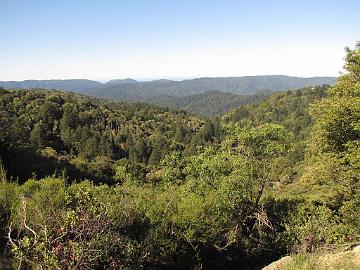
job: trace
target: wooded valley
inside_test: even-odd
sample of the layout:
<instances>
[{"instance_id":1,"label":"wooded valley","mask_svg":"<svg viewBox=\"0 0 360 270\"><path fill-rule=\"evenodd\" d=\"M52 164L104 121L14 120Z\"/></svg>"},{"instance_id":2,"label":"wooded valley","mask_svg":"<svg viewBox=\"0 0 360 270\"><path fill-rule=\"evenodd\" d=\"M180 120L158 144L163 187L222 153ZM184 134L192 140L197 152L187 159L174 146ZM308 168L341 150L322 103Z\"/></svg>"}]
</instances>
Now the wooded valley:
<instances>
[{"instance_id":1,"label":"wooded valley","mask_svg":"<svg viewBox=\"0 0 360 270\"><path fill-rule=\"evenodd\" d=\"M237 100L230 93L214 92L197 94L197 99L164 96L155 102L163 107L136 102L114 101L87 96L81 93L44 89L0 89L0 264L3 269L258 269L286 254L307 253L360 243L360 43L356 43L355 48L346 50L344 72L332 85L315 85L288 91L280 89ZM186 106L191 100L202 110L189 112ZM236 104L236 109L219 105L223 99Z\"/></svg>"}]
</instances>

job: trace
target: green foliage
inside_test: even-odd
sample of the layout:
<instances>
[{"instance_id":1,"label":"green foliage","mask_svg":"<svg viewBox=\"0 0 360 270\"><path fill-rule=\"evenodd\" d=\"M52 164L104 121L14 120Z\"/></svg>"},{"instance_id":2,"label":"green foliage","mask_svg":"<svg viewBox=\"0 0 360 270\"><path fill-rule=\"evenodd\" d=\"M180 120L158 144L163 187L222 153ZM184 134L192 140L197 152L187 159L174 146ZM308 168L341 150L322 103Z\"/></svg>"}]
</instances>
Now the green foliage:
<instances>
[{"instance_id":1,"label":"green foliage","mask_svg":"<svg viewBox=\"0 0 360 270\"><path fill-rule=\"evenodd\" d=\"M79 268L92 268L103 267L115 269L131 264L136 265L136 248L131 237L122 236L123 229L130 230L135 218L132 214L129 219L127 215L131 214L131 207L127 201L123 201L120 196L116 196L115 190L105 186L95 187L87 182L65 186L64 179L47 178L40 181L29 180L26 184L18 188L20 203L12 217L12 226L9 230L16 229L20 234L15 238L11 239L15 235L11 234L10 243L12 250L14 262L20 267L40 267L50 269Z\"/></svg>"},{"instance_id":2,"label":"green foliage","mask_svg":"<svg viewBox=\"0 0 360 270\"><path fill-rule=\"evenodd\" d=\"M339 78L335 85L329 89L329 96L319 102L315 103L312 107L312 112L317 122L317 126L319 149L321 151L333 152L335 153L348 152L349 150L356 151L358 141L360 140L360 78L358 74L358 70L360 65L359 56L360 46L358 42L354 50L347 48L346 63L344 67L348 72Z\"/></svg>"},{"instance_id":3,"label":"green foliage","mask_svg":"<svg viewBox=\"0 0 360 270\"><path fill-rule=\"evenodd\" d=\"M7 239L6 245L0 245L1 258L6 258L7 267L23 268L62 269L217 268L222 269L248 267L257 260L261 261L256 267L287 252L313 252L320 249L359 241L360 215L358 210L360 206L360 158L359 43L354 50L348 48L345 67L347 71L325 95L326 86L305 89L273 95L262 103L244 106L220 119L203 119L139 104L112 103L68 93L41 90L23 91L5 91L0 94L0 146L2 161L0 165L0 234ZM314 266L314 262L299 258L293 265ZM12 176L21 176L19 185Z\"/></svg>"},{"instance_id":4,"label":"green foliage","mask_svg":"<svg viewBox=\"0 0 360 270\"><path fill-rule=\"evenodd\" d=\"M250 254L259 241L266 238L273 233L271 223L263 209L260 200L264 186L269 184L272 179L264 178L263 163L271 164L274 159L283 153L284 131L279 125L267 125L249 130L239 129L219 146L209 146L199 155L186 157L177 153L164 158L157 172L158 179L147 185L139 184L128 171L127 164L118 164L115 170L115 178L124 184L115 187L95 186L87 182L67 186L65 179L49 178L41 180L29 180L17 188L15 210L11 216L13 229L22 232L18 237L12 236L13 259L16 263L31 266L40 265L45 268L92 267L99 265L111 267L152 264L159 260L161 263L172 262L176 255L183 259L183 263L191 265L207 265L209 258L207 252L211 251L223 256L236 251ZM237 140L237 145L229 144L229 140ZM232 254L236 260L242 258Z\"/></svg>"},{"instance_id":5,"label":"green foliage","mask_svg":"<svg viewBox=\"0 0 360 270\"><path fill-rule=\"evenodd\" d=\"M232 109L234 109L244 104L248 104L260 102L270 95L270 92L250 94L248 95L237 95L225 92L215 91L208 91L203 93L186 96L172 96L168 95L136 97L138 101L164 107L181 110L200 115L211 117L222 114Z\"/></svg>"},{"instance_id":6,"label":"green foliage","mask_svg":"<svg viewBox=\"0 0 360 270\"><path fill-rule=\"evenodd\" d=\"M304 139L310 135L312 125L313 121L308 111L309 105L315 101L323 98L326 94L326 89L329 87L325 85L323 86L309 87L293 91L275 94L271 96L264 101L258 104L252 104L244 105L224 116L224 121L229 122L236 122L245 125L249 124L256 125L267 123L275 123L283 125L287 129L295 135L298 140Z\"/></svg>"},{"instance_id":7,"label":"green foliage","mask_svg":"<svg viewBox=\"0 0 360 270\"><path fill-rule=\"evenodd\" d=\"M354 209L358 207L360 185L358 160L360 159L359 151L360 133L360 105L359 100L360 86L360 78L357 73L360 64L358 57L360 48L358 43L354 50L347 49L345 68L348 72L341 76L333 87L329 88L327 97L314 103L311 107L311 112L315 119L314 133L310 141L306 156L304 173L298 182L291 185L288 189L290 194L304 197L312 207L300 209L294 223L289 224L290 235L297 236L301 243L305 243L306 238L311 237L317 244L328 243L332 244L347 241L358 241L360 235L358 227L360 214Z\"/></svg>"},{"instance_id":8,"label":"green foliage","mask_svg":"<svg viewBox=\"0 0 360 270\"><path fill-rule=\"evenodd\" d=\"M171 112L146 105L118 103L113 103L69 93L41 90L9 90L0 96L0 144L3 160L11 176L18 177L23 181L35 172L38 176L43 177L65 169L71 180L86 178L99 182L113 183L113 170L110 165L120 159L128 158L134 163L157 166L164 156L174 150L181 151L187 148L193 148L190 144L191 138L199 132L203 125L203 120L188 116L182 112ZM202 133L197 136L205 141L213 139L214 134ZM178 126L182 128L181 134L177 133ZM105 159L110 166L105 165Z\"/></svg>"},{"instance_id":9,"label":"green foliage","mask_svg":"<svg viewBox=\"0 0 360 270\"><path fill-rule=\"evenodd\" d=\"M313 124L313 120L309 112L310 104L325 97L328 86L309 87L284 93L274 94L261 103L245 105L229 113L222 118L227 123L236 123L241 126L255 126L267 123L274 123L282 125L288 132L292 134L288 139L291 144L291 149L283 159L278 161L282 164L277 172L282 186L295 181L303 174L303 162L305 155L305 150L307 142L311 135Z\"/></svg>"},{"instance_id":10,"label":"green foliage","mask_svg":"<svg viewBox=\"0 0 360 270\"><path fill-rule=\"evenodd\" d=\"M349 236L346 227L341 223L340 218L334 211L327 207L322 205L317 205L310 203L302 203L291 213L289 222L287 225L287 233L291 239L291 243L297 243L297 247L300 251L309 252L314 251L315 249L325 245L330 245L335 243L346 242L346 237Z\"/></svg>"}]
</instances>

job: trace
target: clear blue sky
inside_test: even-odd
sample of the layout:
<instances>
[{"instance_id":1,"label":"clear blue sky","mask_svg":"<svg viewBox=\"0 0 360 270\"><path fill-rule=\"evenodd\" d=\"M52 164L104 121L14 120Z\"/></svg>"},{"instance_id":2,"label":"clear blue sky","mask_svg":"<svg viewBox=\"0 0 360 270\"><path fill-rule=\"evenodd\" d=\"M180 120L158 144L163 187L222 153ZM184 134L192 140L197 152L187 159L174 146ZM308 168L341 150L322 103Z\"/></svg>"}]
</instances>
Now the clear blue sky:
<instances>
[{"instance_id":1,"label":"clear blue sky","mask_svg":"<svg viewBox=\"0 0 360 270\"><path fill-rule=\"evenodd\" d=\"M46 79L57 78L85 78L103 80L130 77L138 79L165 78L184 78L204 76L234 76L272 74L280 74L300 76L337 75L342 66L345 46L353 46L360 37L360 0L344 1L293 1L189 0L121 0L115 1L97 0L58 0L36 1L0 0L0 80Z\"/></svg>"}]
</instances>

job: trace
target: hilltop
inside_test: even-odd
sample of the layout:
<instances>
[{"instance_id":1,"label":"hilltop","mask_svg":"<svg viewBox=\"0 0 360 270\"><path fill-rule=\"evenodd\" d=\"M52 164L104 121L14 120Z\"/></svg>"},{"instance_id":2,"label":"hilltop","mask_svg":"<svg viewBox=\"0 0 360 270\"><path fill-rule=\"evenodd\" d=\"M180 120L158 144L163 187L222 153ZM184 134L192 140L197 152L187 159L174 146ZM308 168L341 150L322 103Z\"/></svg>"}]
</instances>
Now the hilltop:
<instances>
[{"instance_id":1,"label":"hilltop","mask_svg":"<svg viewBox=\"0 0 360 270\"><path fill-rule=\"evenodd\" d=\"M29 89L34 88L55 89L65 91L70 91L83 94L90 96L120 101L142 102L173 109L178 109L206 116L216 116L241 105L261 101L272 93L297 89L305 87L321 85L326 84L330 85L334 83L335 77L319 77L305 78L275 75L267 76L223 77L213 78L199 78L180 81L169 80L137 81L130 78L113 80L103 83L87 80L49 80L39 81L33 80L17 82L0 82L0 86L6 89L13 88Z\"/></svg>"},{"instance_id":2,"label":"hilltop","mask_svg":"<svg viewBox=\"0 0 360 270\"><path fill-rule=\"evenodd\" d=\"M307 78L278 75L268 75L266 76L223 77L205 78L199 78L179 81L167 80L158 80L141 82L129 78L117 80L112 80L106 83L88 80L42 80L12 81L0 81L0 86L6 89L13 88L20 88L24 89L37 88L65 90L81 93L102 98L106 98L122 100L132 100L143 97L164 95L175 96L185 96L203 93L210 91L215 91L226 92L239 95L249 95L265 91L279 91L292 90L304 87L326 84L334 84L336 77L315 77Z\"/></svg>"}]
</instances>

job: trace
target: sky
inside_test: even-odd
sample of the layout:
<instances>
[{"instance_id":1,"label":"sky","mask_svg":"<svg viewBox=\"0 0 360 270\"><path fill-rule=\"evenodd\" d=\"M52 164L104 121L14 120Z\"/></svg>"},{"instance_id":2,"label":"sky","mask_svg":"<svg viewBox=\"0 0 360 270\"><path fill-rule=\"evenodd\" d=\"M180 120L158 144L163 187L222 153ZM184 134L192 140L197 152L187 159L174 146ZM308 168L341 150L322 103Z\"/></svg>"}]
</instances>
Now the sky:
<instances>
[{"instance_id":1,"label":"sky","mask_svg":"<svg viewBox=\"0 0 360 270\"><path fill-rule=\"evenodd\" d=\"M278 74L307 77L316 76L338 76L343 66L344 48L348 46L353 47L360 38L360 0L299 1L213 0L61 0L0 0L0 80L56 79L84 78L104 81L117 78L131 78L142 80L166 78L171 79L180 79L200 77L217 77Z\"/></svg>"}]
</instances>

